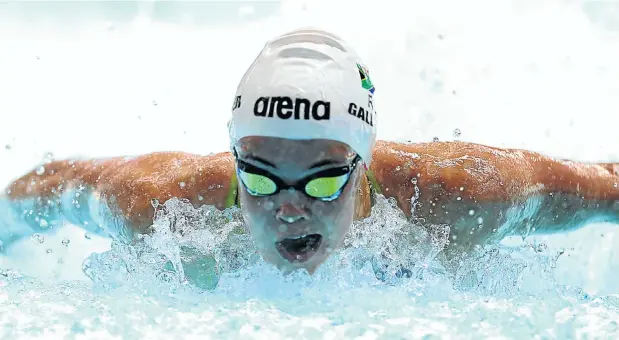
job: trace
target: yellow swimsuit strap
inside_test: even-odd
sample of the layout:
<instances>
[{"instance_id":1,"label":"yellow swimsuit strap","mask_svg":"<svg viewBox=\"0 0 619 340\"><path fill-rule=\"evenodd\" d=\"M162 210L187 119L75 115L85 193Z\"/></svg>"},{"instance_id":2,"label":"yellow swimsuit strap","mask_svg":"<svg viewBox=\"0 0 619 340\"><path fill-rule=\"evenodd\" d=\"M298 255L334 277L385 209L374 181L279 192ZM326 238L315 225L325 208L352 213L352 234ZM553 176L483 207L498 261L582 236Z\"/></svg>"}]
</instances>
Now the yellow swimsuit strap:
<instances>
[{"instance_id":1,"label":"yellow swimsuit strap","mask_svg":"<svg viewBox=\"0 0 619 340\"><path fill-rule=\"evenodd\" d=\"M368 169L367 171L366 169L366 176L368 179L370 183L370 190L378 194L381 194L382 196L382 191L380 186L377 181L372 171Z\"/></svg>"},{"instance_id":2,"label":"yellow swimsuit strap","mask_svg":"<svg viewBox=\"0 0 619 340\"><path fill-rule=\"evenodd\" d=\"M238 183L236 173L236 171L234 171L231 177L230 187L229 190L225 203L225 208L229 208L235 206L239 206L238 203L238 193L237 195L238 189Z\"/></svg>"},{"instance_id":3,"label":"yellow swimsuit strap","mask_svg":"<svg viewBox=\"0 0 619 340\"><path fill-rule=\"evenodd\" d=\"M236 172L233 172L231 179L229 191L226 200L225 205L225 209L233 206L239 206L238 195L238 183L236 175ZM383 193L372 171L368 169L366 172L366 175L369 181L370 185L370 189L372 193L372 204L373 206L374 193L381 194Z\"/></svg>"}]
</instances>

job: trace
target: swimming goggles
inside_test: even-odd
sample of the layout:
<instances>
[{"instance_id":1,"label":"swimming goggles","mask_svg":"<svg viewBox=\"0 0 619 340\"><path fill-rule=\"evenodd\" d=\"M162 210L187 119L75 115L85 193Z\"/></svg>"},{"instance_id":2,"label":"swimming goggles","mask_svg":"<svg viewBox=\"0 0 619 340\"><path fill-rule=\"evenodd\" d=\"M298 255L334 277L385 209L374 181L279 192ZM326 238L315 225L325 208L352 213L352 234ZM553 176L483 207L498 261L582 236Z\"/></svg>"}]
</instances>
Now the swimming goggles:
<instances>
[{"instance_id":1,"label":"swimming goggles","mask_svg":"<svg viewBox=\"0 0 619 340\"><path fill-rule=\"evenodd\" d=\"M349 165L332 168L317 172L298 181L292 185L288 185L278 177L267 171L256 167L237 158L237 174L249 194L255 196L267 196L274 195L283 190L292 188L304 192L307 196L324 201L332 201L338 198L360 160L360 156L358 154Z\"/></svg>"}]
</instances>

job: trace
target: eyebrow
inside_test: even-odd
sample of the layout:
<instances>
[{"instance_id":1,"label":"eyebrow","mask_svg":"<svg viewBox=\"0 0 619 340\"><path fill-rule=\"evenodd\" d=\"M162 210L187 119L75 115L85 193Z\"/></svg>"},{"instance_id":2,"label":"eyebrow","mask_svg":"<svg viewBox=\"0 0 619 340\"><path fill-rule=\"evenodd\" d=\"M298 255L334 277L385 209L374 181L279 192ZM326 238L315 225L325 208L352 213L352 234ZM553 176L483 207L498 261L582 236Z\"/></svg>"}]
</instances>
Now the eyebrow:
<instances>
[{"instance_id":1,"label":"eyebrow","mask_svg":"<svg viewBox=\"0 0 619 340\"><path fill-rule=\"evenodd\" d=\"M336 164L338 163L332 160L323 160L318 162L317 162L312 165L309 169L312 169L324 166L327 165Z\"/></svg>"},{"instance_id":2,"label":"eyebrow","mask_svg":"<svg viewBox=\"0 0 619 340\"><path fill-rule=\"evenodd\" d=\"M260 157L254 156L255 155L250 155L246 157L248 158L258 162L263 163L263 164L273 168L277 168L278 167L274 164Z\"/></svg>"}]
</instances>

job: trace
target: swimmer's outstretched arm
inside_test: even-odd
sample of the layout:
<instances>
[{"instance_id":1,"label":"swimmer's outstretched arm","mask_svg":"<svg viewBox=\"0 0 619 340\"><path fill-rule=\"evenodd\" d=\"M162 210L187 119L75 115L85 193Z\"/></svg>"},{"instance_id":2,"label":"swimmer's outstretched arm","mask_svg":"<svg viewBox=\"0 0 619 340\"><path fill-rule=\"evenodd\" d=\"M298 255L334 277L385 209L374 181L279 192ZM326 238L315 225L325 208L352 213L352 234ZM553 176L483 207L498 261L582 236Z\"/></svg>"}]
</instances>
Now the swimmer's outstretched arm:
<instances>
[{"instance_id":1,"label":"swimmer's outstretched arm","mask_svg":"<svg viewBox=\"0 0 619 340\"><path fill-rule=\"evenodd\" d=\"M577 228L594 221L619 222L619 164L606 163L589 164L553 159L530 151L495 148L471 143L455 142L416 144L403 144L379 141L375 147L372 169L386 196L395 198L400 208L410 216L423 219L427 225L451 225L451 242L467 247L493 239L498 240L510 234L549 233Z\"/></svg>"},{"instance_id":2,"label":"swimmer's outstretched arm","mask_svg":"<svg viewBox=\"0 0 619 340\"><path fill-rule=\"evenodd\" d=\"M534 232L551 232L580 227L591 220L619 222L619 177L616 164L585 164L552 159L533 152L494 148L476 144L455 142L447 143L405 144L379 141L375 149L372 169L385 196L395 198L400 208L409 216L420 218L428 225L450 224L453 243L468 246L515 233ZM143 233L152 223L154 211L151 200L156 199L161 203L172 197L186 198L196 206L206 204L224 208L234 167L232 156L228 152L206 156L170 152L150 154L133 158L116 158L104 160L59 161L46 165L44 172L35 170L18 179L6 189L4 200L10 207L12 221L22 221L29 225L23 235L66 221L96 232L115 234L123 231Z\"/></svg>"},{"instance_id":3,"label":"swimmer's outstretched arm","mask_svg":"<svg viewBox=\"0 0 619 340\"><path fill-rule=\"evenodd\" d=\"M65 222L79 226L93 233L115 236L120 233L144 232L145 228L152 224L154 211L152 204L153 198L162 203L171 197L186 198L196 206L206 204L223 208L227 197L234 161L229 153L200 156L177 152L165 152L133 157L123 157L101 160L72 160L56 161L33 170L15 181L0 196L0 239L6 244L36 232L45 232Z\"/></svg>"}]
</instances>

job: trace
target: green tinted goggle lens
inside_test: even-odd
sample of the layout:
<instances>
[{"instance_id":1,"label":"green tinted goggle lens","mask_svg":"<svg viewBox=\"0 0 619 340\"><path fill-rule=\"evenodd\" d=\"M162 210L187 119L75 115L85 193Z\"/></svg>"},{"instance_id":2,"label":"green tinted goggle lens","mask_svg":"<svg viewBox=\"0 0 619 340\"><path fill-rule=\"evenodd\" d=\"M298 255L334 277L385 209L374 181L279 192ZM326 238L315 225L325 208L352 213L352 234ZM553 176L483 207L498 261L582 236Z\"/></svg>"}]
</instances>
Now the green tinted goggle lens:
<instances>
[{"instance_id":1,"label":"green tinted goggle lens","mask_svg":"<svg viewBox=\"0 0 619 340\"><path fill-rule=\"evenodd\" d=\"M305 192L310 196L316 198L328 198L338 193L346 183L349 176L347 173L336 177L322 177L316 178L308 182L305 186ZM258 195L270 195L275 193L278 187L275 182L266 176L247 172L240 170L239 175L244 184L251 194Z\"/></svg>"},{"instance_id":2,"label":"green tinted goggle lens","mask_svg":"<svg viewBox=\"0 0 619 340\"><path fill-rule=\"evenodd\" d=\"M289 187L304 191L308 196L319 199L326 200L333 200L337 198L342 189L346 184L359 159L358 155L351 165L327 170L299 182L292 186L288 186L280 179L270 174L266 171L256 167L237 159L237 172L240 179L247 190L252 195L259 196L272 195L276 193L281 189Z\"/></svg>"},{"instance_id":3,"label":"green tinted goggle lens","mask_svg":"<svg viewBox=\"0 0 619 340\"><path fill-rule=\"evenodd\" d=\"M314 179L308 182L305 187L305 191L309 196L317 198L323 198L330 197L336 194L345 185L349 175L345 174L340 176L334 177L322 177Z\"/></svg>"},{"instance_id":4,"label":"green tinted goggle lens","mask_svg":"<svg viewBox=\"0 0 619 340\"><path fill-rule=\"evenodd\" d=\"M277 186L275 182L267 177L262 175L247 172L240 170L239 175L243 183L252 194L263 195L270 195L276 192Z\"/></svg>"}]
</instances>

